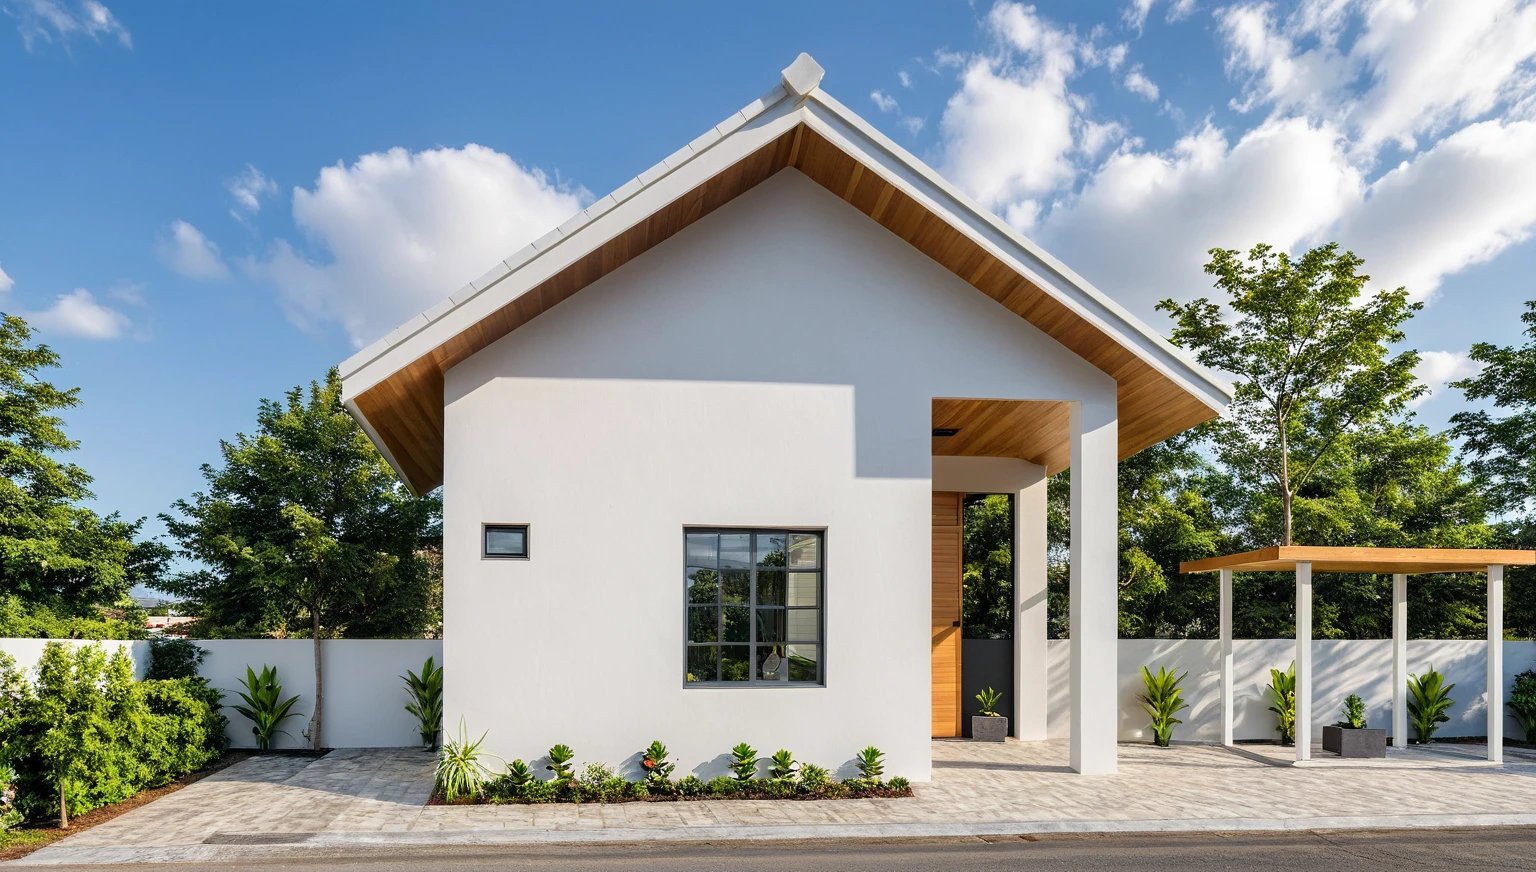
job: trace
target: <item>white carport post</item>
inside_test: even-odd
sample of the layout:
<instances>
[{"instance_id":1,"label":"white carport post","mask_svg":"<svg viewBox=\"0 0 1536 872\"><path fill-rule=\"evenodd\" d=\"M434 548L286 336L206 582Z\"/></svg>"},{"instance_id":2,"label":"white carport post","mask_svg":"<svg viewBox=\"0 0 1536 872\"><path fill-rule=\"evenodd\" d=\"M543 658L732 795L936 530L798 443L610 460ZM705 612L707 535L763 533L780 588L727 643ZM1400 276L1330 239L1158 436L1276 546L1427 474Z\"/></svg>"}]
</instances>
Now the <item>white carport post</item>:
<instances>
[{"instance_id":1,"label":"white carport post","mask_svg":"<svg viewBox=\"0 0 1536 872\"><path fill-rule=\"evenodd\" d=\"M1118 435L1116 401L1112 393L1106 399L1074 401L1070 408L1070 555L1069 608L1071 716L1069 766L1080 774L1113 774L1117 768L1117 742L1119 719L1117 685L1118 597Z\"/></svg>"},{"instance_id":2,"label":"white carport post","mask_svg":"<svg viewBox=\"0 0 1536 872\"><path fill-rule=\"evenodd\" d=\"M1296 653L1295 719L1294 728L1296 761L1309 761L1311 745L1312 673L1311 664L1312 610L1312 565L1310 561L1297 561L1295 565L1296 587Z\"/></svg>"},{"instance_id":3,"label":"white carport post","mask_svg":"<svg viewBox=\"0 0 1536 872\"><path fill-rule=\"evenodd\" d=\"M1393 636L1392 699L1392 734L1394 747L1405 749L1408 745L1408 723L1406 702L1407 662L1407 575L1402 573L1393 574L1392 627Z\"/></svg>"},{"instance_id":4,"label":"white carport post","mask_svg":"<svg viewBox=\"0 0 1536 872\"><path fill-rule=\"evenodd\" d=\"M1501 763L1504 719L1503 684L1503 565L1490 565L1487 569L1487 637L1488 643L1487 658L1487 758L1490 762Z\"/></svg>"},{"instance_id":5,"label":"white carport post","mask_svg":"<svg viewBox=\"0 0 1536 872\"><path fill-rule=\"evenodd\" d=\"M1222 745L1233 746L1233 679L1234 681L1232 626L1233 596L1233 570L1229 568L1220 569L1220 607L1219 628L1221 667L1221 711Z\"/></svg>"}]
</instances>

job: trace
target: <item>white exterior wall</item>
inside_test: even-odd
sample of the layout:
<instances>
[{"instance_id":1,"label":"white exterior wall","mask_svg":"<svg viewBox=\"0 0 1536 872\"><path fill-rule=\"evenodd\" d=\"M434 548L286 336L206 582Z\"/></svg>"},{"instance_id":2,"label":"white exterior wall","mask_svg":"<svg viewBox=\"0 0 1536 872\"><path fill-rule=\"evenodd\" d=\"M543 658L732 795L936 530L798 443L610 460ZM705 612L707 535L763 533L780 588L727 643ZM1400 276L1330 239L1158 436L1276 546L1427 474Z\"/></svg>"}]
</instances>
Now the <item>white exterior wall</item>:
<instances>
[{"instance_id":1,"label":"white exterior wall","mask_svg":"<svg viewBox=\"0 0 1536 872\"><path fill-rule=\"evenodd\" d=\"M1146 715L1135 698L1144 689L1139 668L1145 664L1155 672L1160 665L1189 674L1184 683L1184 697L1192 706L1179 716L1185 723L1175 729L1175 740L1220 742L1220 643L1215 640L1119 640L1118 735L1121 740L1150 741ZM1392 640L1314 640L1313 645L1313 736L1320 736L1322 727L1339 721L1345 697L1356 692L1365 701L1369 725L1392 730ZM1436 736L1483 736L1487 734L1486 677L1486 642L1475 640L1409 640L1407 673L1420 674L1434 667L1453 683L1451 721L1441 725ZM1234 739L1275 739L1275 722L1264 696L1271 668L1284 670L1295 657L1294 640L1288 639L1234 641ZM1067 640L1048 641L1049 736L1064 739L1070 732ZM1515 674L1536 667L1536 641L1504 641L1504 689L1512 688ZM1522 739L1517 723L1504 712L1505 735Z\"/></svg>"},{"instance_id":2,"label":"white exterior wall","mask_svg":"<svg viewBox=\"0 0 1536 872\"><path fill-rule=\"evenodd\" d=\"M428 656L443 666L442 642L437 640L322 640L326 691L324 737L328 747L400 747L420 744L415 718L403 709L408 698L402 677L408 669L419 672ZM313 710L314 676L311 640L236 639L196 641L208 653L198 671L224 693L224 714L231 720L227 731L234 747L256 747L249 721L233 710L247 665L259 672L263 665L276 666L285 697L299 695L294 711L302 714L283 724L291 735L278 735L274 748L308 748L302 733ZM0 639L0 651L12 656L20 668L32 669L48 640L36 639ZM142 678L149 666L150 650L148 641L105 641L100 643L73 641L68 644L101 644L109 656L124 647L134 660L136 676ZM451 670L444 675L451 682Z\"/></svg>"},{"instance_id":3,"label":"white exterior wall","mask_svg":"<svg viewBox=\"0 0 1536 872\"><path fill-rule=\"evenodd\" d=\"M1115 385L1107 376L792 169L784 171L451 370L445 383L445 650L461 671L447 684L447 722L489 732L490 752L531 761L558 741L572 745L579 758L631 766L648 741L661 738L680 758L679 774L723 775L728 749L739 741L845 770L858 749L871 743L888 752L888 773L926 781L930 770L931 402L934 397L1089 400L1113 408ZM825 688L685 688L683 684L683 528L696 525L826 527ZM530 523L530 561L481 560L482 523Z\"/></svg>"}]
</instances>

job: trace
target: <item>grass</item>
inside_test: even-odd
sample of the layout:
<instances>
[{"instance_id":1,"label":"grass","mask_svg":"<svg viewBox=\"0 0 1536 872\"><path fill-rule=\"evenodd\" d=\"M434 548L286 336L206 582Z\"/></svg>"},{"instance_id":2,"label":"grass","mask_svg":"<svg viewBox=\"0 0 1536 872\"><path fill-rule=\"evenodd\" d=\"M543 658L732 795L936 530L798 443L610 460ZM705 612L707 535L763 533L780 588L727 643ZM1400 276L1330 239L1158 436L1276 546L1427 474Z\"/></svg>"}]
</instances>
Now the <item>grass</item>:
<instances>
[{"instance_id":1,"label":"grass","mask_svg":"<svg viewBox=\"0 0 1536 872\"><path fill-rule=\"evenodd\" d=\"M108 821L252 756L250 750L229 751L212 765L161 787L142 791L119 803L99 808L73 818L68 829L45 825L23 826L0 834L0 862L18 859L61 839Z\"/></svg>"}]
</instances>

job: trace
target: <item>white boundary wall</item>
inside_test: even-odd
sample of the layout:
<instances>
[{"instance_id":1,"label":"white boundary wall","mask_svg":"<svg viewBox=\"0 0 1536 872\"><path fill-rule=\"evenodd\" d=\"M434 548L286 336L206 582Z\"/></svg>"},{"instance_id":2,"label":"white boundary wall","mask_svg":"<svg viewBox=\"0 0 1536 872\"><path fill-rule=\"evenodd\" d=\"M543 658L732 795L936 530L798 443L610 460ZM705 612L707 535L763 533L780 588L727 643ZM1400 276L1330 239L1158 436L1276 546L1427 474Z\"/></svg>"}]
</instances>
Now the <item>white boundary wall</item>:
<instances>
[{"instance_id":1,"label":"white boundary wall","mask_svg":"<svg viewBox=\"0 0 1536 872\"><path fill-rule=\"evenodd\" d=\"M420 741L415 718L403 709L408 699L402 678L407 669L419 672L426 657L433 656L439 666L443 663L441 640L322 640L325 680L324 744L331 747L392 747L417 745ZM308 747L302 734L313 711L314 686L313 647L311 640L239 639L197 641L207 653L199 672L224 693L225 711L231 722L227 731L234 747L255 747L250 722L231 708L248 664L259 672L263 665L275 666L286 696L299 695L293 710L301 714L284 722L289 735L278 735L275 748ZM0 639L0 650L11 655L20 667L32 668L48 639ZM141 678L149 665L149 643L144 641L101 641L109 656L120 647L128 648Z\"/></svg>"},{"instance_id":2,"label":"white boundary wall","mask_svg":"<svg viewBox=\"0 0 1536 872\"><path fill-rule=\"evenodd\" d=\"M1150 740L1147 716L1135 697L1144 688L1139 668L1145 664L1155 673L1160 665L1189 674L1184 683L1184 697L1191 707L1180 714L1183 724L1175 729L1174 740L1220 742L1221 733L1219 641L1213 640L1120 640L1118 649L1119 737L1123 740ZM1313 736L1320 736L1321 727L1339 721L1345 697L1356 692L1365 702L1370 726L1391 729L1391 640L1314 640ZM1473 640L1409 640L1407 672L1419 675L1433 666L1453 684L1451 718L1435 735L1445 737L1486 735L1486 642ZM1294 660L1295 644L1292 639L1234 640L1234 740L1275 739L1275 720L1264 697L1271 668L1284 669ZM1048 736L1066 737L1071 726L1068 701L1069 642L1053 639L1048 644ZM1536 667L1536 641L1504 642L1505 699L1517 673ZM1518 739L1524 736L1505 711L1505 736Z\"/></svg>"}]
</instances>

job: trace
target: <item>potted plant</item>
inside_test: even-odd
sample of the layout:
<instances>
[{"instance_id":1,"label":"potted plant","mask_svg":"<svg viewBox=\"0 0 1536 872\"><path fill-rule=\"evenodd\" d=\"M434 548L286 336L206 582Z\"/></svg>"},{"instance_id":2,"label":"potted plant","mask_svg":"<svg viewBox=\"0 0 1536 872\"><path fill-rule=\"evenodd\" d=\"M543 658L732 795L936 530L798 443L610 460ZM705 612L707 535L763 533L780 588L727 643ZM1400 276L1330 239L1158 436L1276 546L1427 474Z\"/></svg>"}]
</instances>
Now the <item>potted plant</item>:
<instances>
[{"instance_id":1,"label":"potted plant","mask_svg":"<svg viewBox=\"0 0 1536 872\"><path fill-rule=\"evenodd\" d=\"M1408 685L1409 697L1407 703L1410 725L1414 730L1418 744L1429 744L1440 723L1447 723L1450 719L1447 712L1453 704L1450 694L1455 684L1445 684L1443 675L1433 669L1432 664L1430 670L1422 676L1410 674Z\"/></svg>"},{"instance_id":2,"label":"potted plant","mask_svg":"<svg viewBox=\"0 0 1536 872\"><path fill-rule=\"evenodd\" d=\"M1151 719L1149 726L1152 731L1155 745L1167 748L1171 743L1173 728L1183 722L1175 716L1181 711L1189 707L1188 703L1183 701L1181 683L1188 673L1181 675L1162 666L1155 675L1144 665L1141 670L1146 692L1136 696Z\"/></svg>"},{"instance_id":3,"label":"potted plant","mask_svg":"<svg viewBox=\"0 0 1536 872\"><path fill-rule=\"evenodd\" d=\"M1265 690L1265 695L1271 704L1268 710L1275 713L1277 717L1276 731L1280 734L1280 745L1294 745L1295 731L1295 692L1296 688L1295 665L1293 661L1285 672L1271 668L1271 683Z\"/></svg>"},{"instance_id":4,"label":"potted plant","mask_svg":"<svg viewBox=\"0 0 1536 872\"><path fill-rule=\"evenodd\" d=\"M1332 725L1324 726L1322 732L1323 750L1334 752L1345 758L1378 758L1386 756L1386 729L1371 729L1367 727L1365 706L1359 694L1351 694L1346 700L1342 714L1344 719Z\"/></svg>"},{"instance_id":5,"label":"potted plant","mask_svg":"<svg viewBox=\"0 0 1536 872\"><path fill-rule=\"evenodd\" d=\"M1004 742L1008 733L1008 718L997 711L1002 697L1000 692L989 687L974 696L980 707L980 712L972 717L972 738L977 741Z\"/></svg>"}]
</instances>

